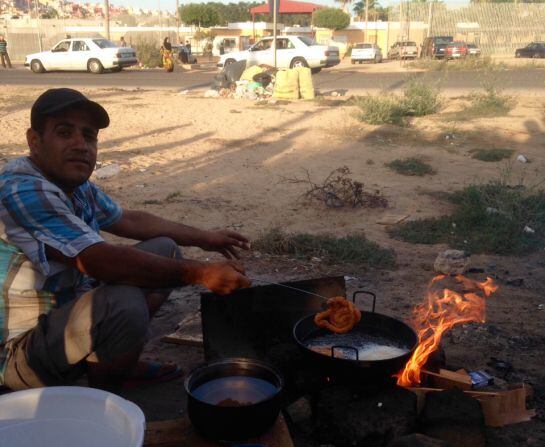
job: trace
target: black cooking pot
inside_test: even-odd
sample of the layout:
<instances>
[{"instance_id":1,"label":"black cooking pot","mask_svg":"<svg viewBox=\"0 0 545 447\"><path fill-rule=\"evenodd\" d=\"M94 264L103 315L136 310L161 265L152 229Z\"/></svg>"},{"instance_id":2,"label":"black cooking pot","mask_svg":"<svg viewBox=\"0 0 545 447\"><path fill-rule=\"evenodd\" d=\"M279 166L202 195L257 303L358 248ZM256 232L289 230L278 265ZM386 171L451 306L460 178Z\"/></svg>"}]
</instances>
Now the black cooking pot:
<instances>
[{"instance_id":1,"label":"black cooking pot","mask_svg":"<svg viewBox=\"0 0 545 447\"><path fill-rule=\"evenodd\" d=\"M413 329L401 321L375 312L376 295L370 292L358 291L353 294L352 299L355 304L356 295L366 295L373 298L372 312L362 311L360 320L348 334L333 334L329 331L317 326L314 322L315 314L308 315L300 319L293 328L293 337L309 362L313 362L316 367L333 378L353 380L378 381L385 381L404 367L411 356L417 344L417 336ZM369 343L377 343L402 349L403 354L378 360L371 360L364 358L360 358L359 350L350 340L369 340ZM324 352L317 352L309 348L313 341L327 335L331 346Z\"/></svg>"},{"instance_id":2,"label":"black cooking pot","mask_svg":"<svg viewBox=\"0 0 545 447\"><path fill-rule=\"evenodd\" d=\"M283 378L271 365L260 361L242 358L227 358L204 365L192 371L185 380L185 388L188 397L187 404L188 415L193 425L202 435L214 440L239 441L263 434L276 420L282 405Z\"/></svg>"}]
</instances>

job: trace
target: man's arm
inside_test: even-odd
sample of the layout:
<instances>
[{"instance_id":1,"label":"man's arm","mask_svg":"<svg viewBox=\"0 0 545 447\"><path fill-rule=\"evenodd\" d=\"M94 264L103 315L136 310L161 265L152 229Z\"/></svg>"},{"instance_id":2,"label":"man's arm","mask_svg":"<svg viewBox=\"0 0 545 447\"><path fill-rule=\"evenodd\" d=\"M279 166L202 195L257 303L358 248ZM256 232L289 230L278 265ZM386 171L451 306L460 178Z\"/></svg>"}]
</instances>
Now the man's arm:
<instances>
[{"instance_id":1,"label":"man's arm","mask_svg":"<svg viewBox=\"0 0 545 447\"><path fill-rule=\"evenodd\" d=\"M67 257L57 250L47 246L47 252L48 258L76 268L80 271L96 279L104 282L154 288L168 288L191 284L197 284L202 285L219 294L227 294L241 287L248 287L251 283L244 275L244 268L239 263L231 261L208 263L192 260L183 260L163 257L146 252L133 247L113 245L102 241L87 248L74 258Z\"/></svg>"},{"instance_id":2,"label":"man's arm","mask_svg":"<svg viewBox=\"0 0 545 447\"><path fill-rule=\"evenodd\" d=\"M228 230L212 231L203 230L188 226L165 219L146 212L133 210L123 210L122 216L114 223L103 230L118 236L142 241L156 237L169 237L182 246L195 246L210 251L218 251L229 259L238 258L236 248L249 249L249 240L237 232Z\"/></svg>"}]
</instances>

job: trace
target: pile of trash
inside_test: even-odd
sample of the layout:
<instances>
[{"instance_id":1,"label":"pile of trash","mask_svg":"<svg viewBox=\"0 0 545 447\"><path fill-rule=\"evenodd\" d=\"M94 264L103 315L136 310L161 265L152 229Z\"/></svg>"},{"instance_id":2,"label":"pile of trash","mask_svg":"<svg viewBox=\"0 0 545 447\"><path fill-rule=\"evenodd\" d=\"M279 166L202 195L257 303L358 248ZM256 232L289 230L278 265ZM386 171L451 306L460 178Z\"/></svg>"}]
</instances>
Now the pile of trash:
<instances>
[{"instance_id":1,"label":"pile of trash","mask_svg":"<svg viewBox=\"0 0 545 447\"><path fill-rule=\"evenodd\" d=\"M204 96L210 98L226 98L256 100L262 100L271 98L291 100L302 99L314 99L315 95L311 70L306 67L300 67L284 70L278 70L266 65L257 65L246 68L246 61L242 60L231 64L224 68L215 78L211 89L205 92Z\"/></svg>"}]
</instances>

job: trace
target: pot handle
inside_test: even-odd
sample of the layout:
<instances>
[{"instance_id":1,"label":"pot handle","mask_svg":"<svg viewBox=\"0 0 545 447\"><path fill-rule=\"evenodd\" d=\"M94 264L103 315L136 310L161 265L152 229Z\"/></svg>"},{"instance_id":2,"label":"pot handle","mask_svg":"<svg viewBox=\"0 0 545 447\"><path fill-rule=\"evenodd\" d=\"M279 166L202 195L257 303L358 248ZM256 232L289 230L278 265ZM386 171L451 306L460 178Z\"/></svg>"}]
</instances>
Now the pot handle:
<instances>
[{"instance_id":1,"label":"pot handle","mask_svg":"<svg viewBox=\"0 0 545 447\"><path fill-rule=\"evenodd\" d=\"M372 292L366 291L356 291L353 293L352 300L355 305L356 303L356 296L360 294L363 294L371 296L373 300L372 305L372 310L373 314L375 312L376 302L376 294Z\"/></svg>"},{"instance_id":2,"label":"pot handle","mask_svg":"<svg viewBox=\"0 0 545 447\"><path fill-rule=\"evenodd\" d=\"M356 355L356 360L359 361L359 350L356 348L352 346L339 345L335 345L331 347L331 356L332 358L336 358L334 352L335 354L335 349L341 349L354 351Z\"/></svg>"}]
</instances>

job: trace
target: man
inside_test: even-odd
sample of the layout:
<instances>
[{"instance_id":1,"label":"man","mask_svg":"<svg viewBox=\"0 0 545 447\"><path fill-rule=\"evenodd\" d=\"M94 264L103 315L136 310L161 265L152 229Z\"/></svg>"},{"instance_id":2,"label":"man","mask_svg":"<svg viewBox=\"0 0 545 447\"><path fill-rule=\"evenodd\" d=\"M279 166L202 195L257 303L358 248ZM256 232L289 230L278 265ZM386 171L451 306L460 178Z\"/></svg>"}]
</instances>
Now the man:
<instances>
[{"instance_id":1,"label":"man","mask_svg":"<svg viewBox=\"0 0 545 447\"><path fill-rule=\"evenodd\" d=\"M0 57L3 68L9 68L11 69L12 67L9 55L7 51L7 42L2 34L1 36L0 34Z\"/></svg>"},{"instance_id":2,"label":"man","mask_svg":"<svg viewBox=\"0 0 545 447\"><path fill-rule=\"evenodd\" d=\"M124 48L127 47L127 44L124 38L124 36L121 36L120 41L120 46Z\"/></svg>"},{"instance_id":3,"label":"man","mask_svg":"<svg viewBox=\"0 0 545 447\"><path fill-rule=\"evenodd\" d=\"M124 209L88 180L96 164L98 131L109 125L109 116L103 108L77 91L69 89L52 89L42 93L31 109L31 125L26 136L31 155L10 161L0 174L0 384L15 389L70 383L86 372L91 386L109 388L118 386L126 380L164 379L179 371L172 364L154 368L138 361L148 333L150 319L175 287L190 284L200 284L220 295L251 284L237 260L237 248L249 249L248 239L235 232L199 230L140 211ZM209 263L182 259L178 245L193 246L223 254L229 260ZM100 231L145 242L132 246L109 244L100 235Z\"/></svg>"},{"instance_id":4,"label":"man","mask_svg":"<svg viewBox=\"0 0 545 447\"><path fill-rule=\"evenodd\" d=\"M186 40L186 44L185 45L188 57L188 59L191 55L191 42L190 44L189 40Z\"/></svg>"}]
</instances>

